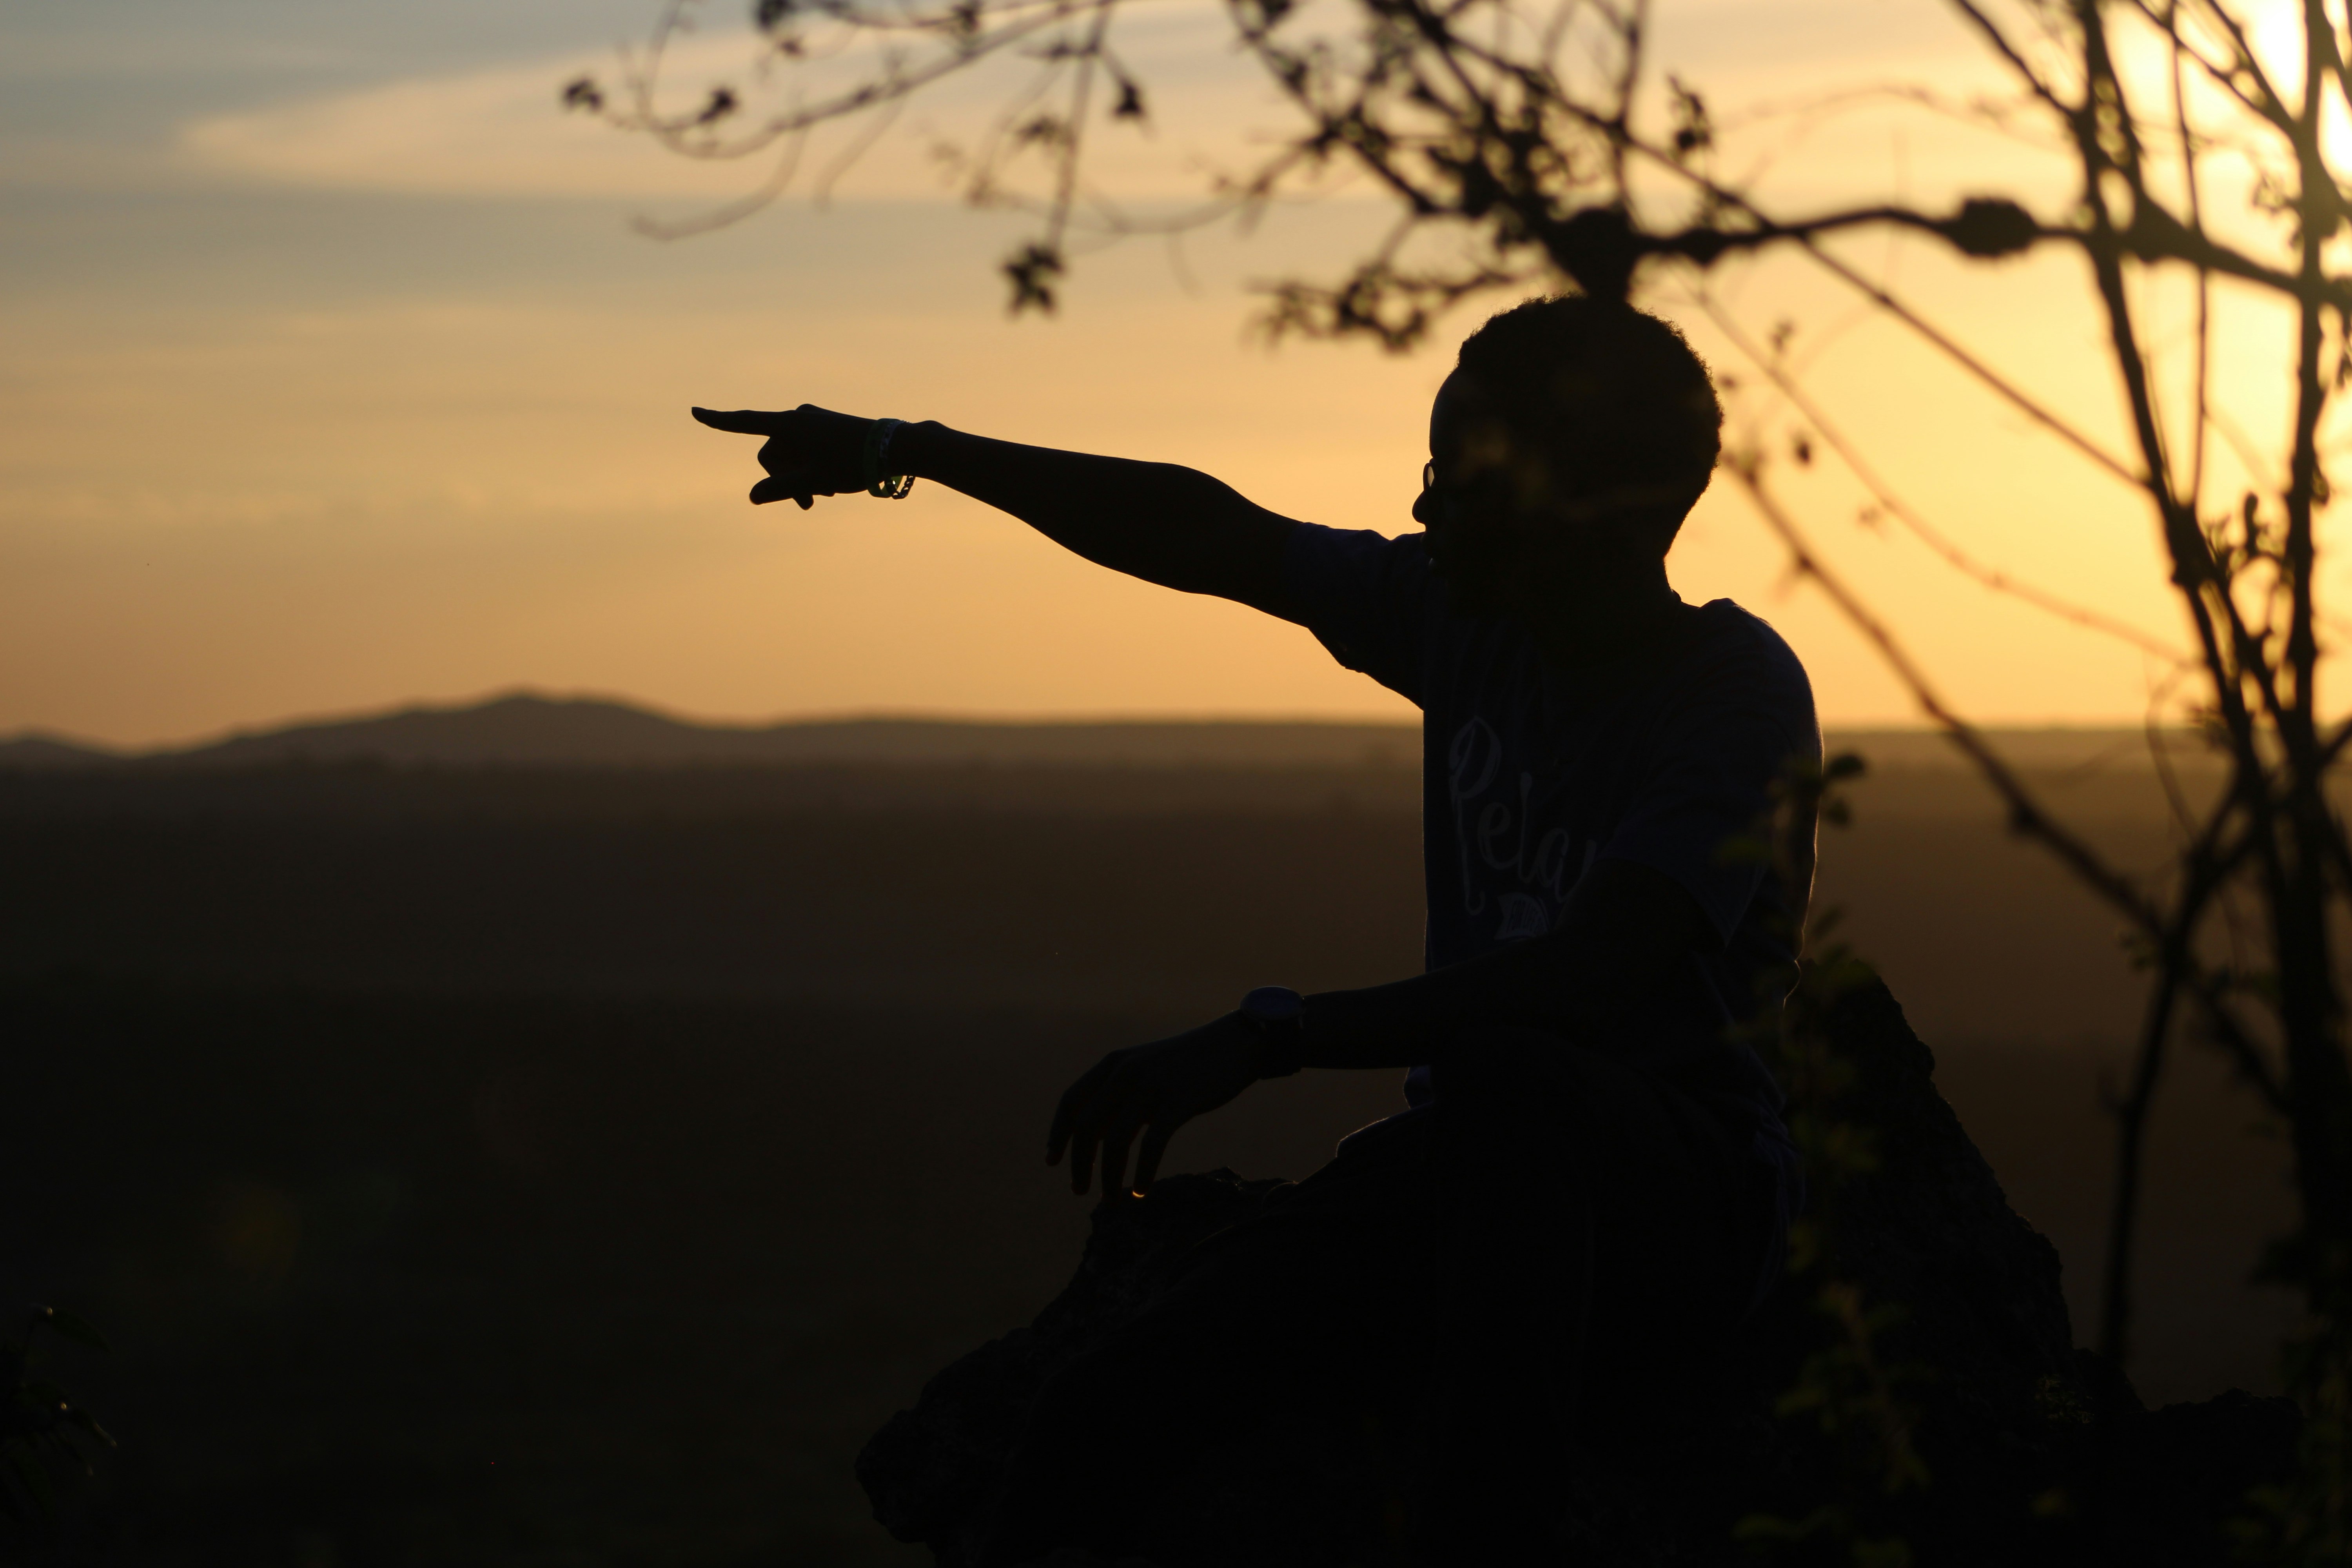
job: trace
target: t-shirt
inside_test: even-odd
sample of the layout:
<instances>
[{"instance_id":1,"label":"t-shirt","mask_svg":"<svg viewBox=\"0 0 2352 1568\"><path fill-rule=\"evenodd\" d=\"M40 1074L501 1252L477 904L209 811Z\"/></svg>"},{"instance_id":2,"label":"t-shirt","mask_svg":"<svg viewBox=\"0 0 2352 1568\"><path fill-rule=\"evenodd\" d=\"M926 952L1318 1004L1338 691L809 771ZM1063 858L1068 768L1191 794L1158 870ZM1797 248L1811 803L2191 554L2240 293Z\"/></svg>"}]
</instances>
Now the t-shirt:
<instances>
[{"instance_id":1,"label":"t-shirt","mask_svg":"<svg viewBox=\"0 0 2352 1568\"><path fill-rule=\"evenodd\" d=\"M1822 750L1810 685L1800 660L1770 626L1727 599L1678 608L1658 656L1602 671L1559 671L1514 623L1455 613L1418 533L1396 538L1298 523L1286 544L1285 580L1295 615L1340 662L1416 703L1423 711L1423 857L1427 895L1426 963L1447 966L1548 931L1577 881L1597 862L1622 858L1653 868L1682 887L1704 913L1715 937L1625 1021L1617 1049L1661 1070L1697 1069L1732 1110L1748 1116L1760 1154L1778 1167L1791 1164L1776 1086L1732 1026L1779 1006L1796 977L1793 939L1810 887L1789 887L1770 851L1776 784L1792 766L1819 768ZM1407 1100L1418 1107L1443 1092L1442 1076L1421 1067L1407 1076ZM1796 877L1811 881L1812 823L1779 826L1801 838Z\"/></svg>"}]
</instances>

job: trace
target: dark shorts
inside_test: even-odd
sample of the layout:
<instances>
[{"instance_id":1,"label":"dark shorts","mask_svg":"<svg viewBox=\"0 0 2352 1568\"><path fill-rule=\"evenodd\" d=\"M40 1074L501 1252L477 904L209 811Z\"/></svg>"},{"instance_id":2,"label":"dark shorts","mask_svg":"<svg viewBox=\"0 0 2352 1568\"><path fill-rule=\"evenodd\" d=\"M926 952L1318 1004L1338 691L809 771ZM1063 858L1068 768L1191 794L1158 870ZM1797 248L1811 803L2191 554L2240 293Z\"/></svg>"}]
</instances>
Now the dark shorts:
<instances>
[{"instance_id":1,"label":"dark shorts","mask_svg":"<svg viewBox=\"0 0 2352 1568\"><path fill-rule=\"evenodd\" d=\"M1187 1457L1258 1423L1310 1413L1365 1433L1366 1495L1406 1500L1417 1536L1455 1542L1466 1528L1536 1531L1581 1435L1637 1441L1644 1412L1687 1407L1676 1385L1712 1376L1779 1235L1772 1172L1755 1156L1753 1131L1703 1092L1537 1031L1507 1031L1450 1065L1442 1100L1350 1136L1326 1167L1269 1196L1256 1215L1198 1245L1160 1295L1108 1341L1056 1375L1039 1398L1005 1498L1006 1535L987 1560L1019 1564L1063 1544L1115 1554L1133 1521L1152 1511L1152 1489L1177 1483Z\"/></svg>"}]
</instances>

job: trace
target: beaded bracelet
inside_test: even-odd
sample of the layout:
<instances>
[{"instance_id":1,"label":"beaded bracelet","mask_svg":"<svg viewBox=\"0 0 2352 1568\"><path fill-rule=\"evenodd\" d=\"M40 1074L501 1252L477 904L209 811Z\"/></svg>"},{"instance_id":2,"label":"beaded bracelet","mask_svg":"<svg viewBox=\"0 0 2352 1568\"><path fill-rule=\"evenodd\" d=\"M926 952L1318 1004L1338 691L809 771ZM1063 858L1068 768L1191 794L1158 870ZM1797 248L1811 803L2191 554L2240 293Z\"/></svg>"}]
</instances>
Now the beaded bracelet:
<instances>
[{"instance_id":1,"label":"beaded bracelet","mask_svg":"<svg viewBox=\"0 0 2352 1568\"><path fill-rule=\"evenodd\" d=\"M891 437L904 422L895 418L876 419L869 427L865 442L863 470L868 495L884 499L902 499L911 490L913 476L888 473L884 467Z\"/></svg>"}]
</instances>

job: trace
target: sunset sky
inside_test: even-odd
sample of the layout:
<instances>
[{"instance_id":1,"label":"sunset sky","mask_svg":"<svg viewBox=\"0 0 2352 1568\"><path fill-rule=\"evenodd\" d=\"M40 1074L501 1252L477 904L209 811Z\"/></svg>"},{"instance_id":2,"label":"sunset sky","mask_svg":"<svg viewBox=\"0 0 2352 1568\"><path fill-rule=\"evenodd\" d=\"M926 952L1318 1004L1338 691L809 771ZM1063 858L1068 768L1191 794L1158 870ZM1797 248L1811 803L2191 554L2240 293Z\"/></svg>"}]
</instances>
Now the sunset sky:
<instances>
[{"instance_id":1,"label":"sunset sky","mask_svg":"<svg viewBox=\"0 0 2352 1568\"><path fill-rule=\"evenodd\" d=\"M77 5L0 5L0 734L30 726L124 745L194 739L235 726L527 688L620 696L701 718L762 719L860 712L1406 717L1405 704L1332 664L1302 631L1099 573L982 507L928 485L900 504L845 497L809 512L745 505L754 444L696 428L687 406L818 405L1197 466L1293 517L1400 532L1423 458L1426 404L1475 309L1419 354L1251 338L1253 280L1338 274L1384 220L1360 195L1278 213L1256 233L1126 244L1084 259L1055 319L1007 320L994 264L1024 226L956 204L925 151L984 115L991 84L975 83L895 125L820 206L797 197L722 232L665 244L631 232L634 215L688 216L758 182L758 168L696 168L556 107L558 86L649 26L656 0L87 0ZM1720 270L1717 301L1759 338L1785 316L1805 379L1902 493L1973 553L2177 643L2146 507L1796 262ZM1974 716L2008 722L2137 721L2164 670L2149 655L1988 594L1900 531L1857 521L1863 495L1832 463L1778 468L1819 539ZM1851 83L1915 81L1964 96L1990 79L1978 49L1930 0L1665 0L1658 58L1729 110ZM2080 277L2062 257L1965 271L1921 243L1869 238L1849 251L2119 450L2120 414ZM1223 51L1219 11L1196 0L1143 0L1129 56L1163 91L1153 136L1106 142L1105 184L1141 204L1177 196L1283 121L1262 86ZM1720 480L1687 527L1671 564L1685 598L1734 596L1780 626L1810 665L1826 723L1909 721L1914 707ZM1930 120L1861 112L1753 142L1757 179L1794 207L1861 191L1937 202L1990 184L2055 200L2046 163ZM2241 425L2267 443L2284 409L2259 356L2278 322L2248 308L2229 318L2219 375ZM1794 427L1687 293L1660 301L1736 380L1734 434L1785 454ZM740 7L712 8L683 63L689 88L740 58Z\"/></svg>"}]
</instances>

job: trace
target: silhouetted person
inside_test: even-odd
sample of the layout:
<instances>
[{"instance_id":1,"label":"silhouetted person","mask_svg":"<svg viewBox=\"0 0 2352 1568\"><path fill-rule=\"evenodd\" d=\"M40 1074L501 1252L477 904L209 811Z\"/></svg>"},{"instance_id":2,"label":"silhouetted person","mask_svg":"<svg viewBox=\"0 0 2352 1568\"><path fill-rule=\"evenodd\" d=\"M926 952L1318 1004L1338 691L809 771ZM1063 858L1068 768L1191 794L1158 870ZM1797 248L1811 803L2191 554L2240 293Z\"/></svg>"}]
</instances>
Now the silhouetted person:
<instances>
[{"instance_id":1,"label":"silhouetted person","mask_svg":"<svg viewBox=\"0 0 2352 1568\"><path fill-rule=\"evenodd\" d=\"M1114 1340L1056 1376L1038 1401L985 1557L1007 1568L1069 1544L1112 1554L1197 1455L1288 1410L1360 1416L1371 1539L1417 1561L1519 1562L1544 1547L1578 1444L1636 1442L1775 1277L1801 1188L1774 1083L1738 1031L1787 995L1811 867L1812 822L1773 819L1779 780L1820 763L1820 738L1805 672L1771 628L1727 600L1690 606L1669 588L1664 556L1717 461L1722 416L1706 369L1672 326L1625 307L1574 298L1527 301L1473 333L1434 401L1416 532L1391 539L1281 518L1196 470L992 441L936 425L868 421L818 409L695 415L713 428L766 437L755 503L889 488L893 475L940 482L1007 510L1091 561L1169 587L1224 596L1308 627L1337 658L1423 710L1426 973L1370 989L1305 996L1270 989L1195 1030L1111 1053L1067 1090L1050 1125L1048 1161L1068 1152L1076 1193L1098 1164L1106 1196L1149 1189L1172 1132L1267 1076L1312 1068L1406 1068L1407 1110L1344 1141L1332 1162L1194 1253L1173 1284ZM1774 831L1794 854L1761 852Z\"/></svg>"}]
</instances>

